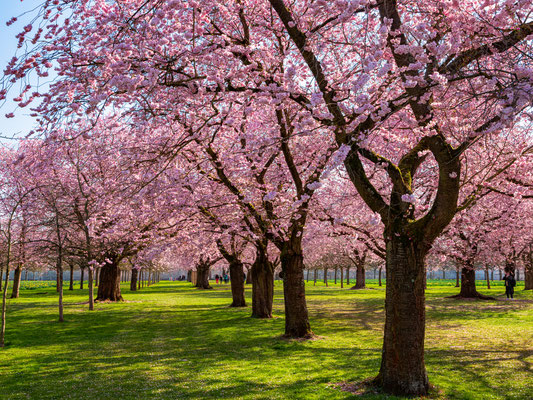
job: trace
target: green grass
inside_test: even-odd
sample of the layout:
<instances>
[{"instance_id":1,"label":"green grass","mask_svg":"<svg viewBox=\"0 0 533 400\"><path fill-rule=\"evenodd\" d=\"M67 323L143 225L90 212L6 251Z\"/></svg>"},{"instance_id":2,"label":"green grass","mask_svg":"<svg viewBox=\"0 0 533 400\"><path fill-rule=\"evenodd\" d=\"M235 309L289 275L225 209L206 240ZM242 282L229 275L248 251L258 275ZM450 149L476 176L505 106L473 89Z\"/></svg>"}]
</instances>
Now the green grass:
<instances>
[{"instance_id":1,"label":"green grass","mask_svg":"<svg viewBox=\"0 0 533 400\"><path fill-rule=\"evenodd\" d=\"M379 368L384 314L383 308L384 288L369 280L369 290L341 290L338 286L308 283L307 290L312 329L320 338L310 341L287 341L280 338L284 326L281 282L276 283L274 320L250 319L250 309L233 309L226 306L230 303L229 285L216 285L213 291L198 291L185 282L163 282L137 292L130 292L124 284L123 293L126 302L97 304L93 312L87 311L87 290L65 291L65 324L57 323L56 293L53 288L21 291L21 299L8 301L7 347L0 351L0 399L7 399L265 399L391 399L395 397L366 391L360 397L340 390L337 384L344 382L359 382L374 376ZM533 294L517 289L517 301L502 301L503 290L501 286L488 290L478 287L483 293L500 296L498 301L461 301L443 298L458 292L449 281L428 281L427 309L426 362L430 380L436 387L430 397L440 399L533 399L531 367L533 360Z\"/></svg>"}]
</instances>

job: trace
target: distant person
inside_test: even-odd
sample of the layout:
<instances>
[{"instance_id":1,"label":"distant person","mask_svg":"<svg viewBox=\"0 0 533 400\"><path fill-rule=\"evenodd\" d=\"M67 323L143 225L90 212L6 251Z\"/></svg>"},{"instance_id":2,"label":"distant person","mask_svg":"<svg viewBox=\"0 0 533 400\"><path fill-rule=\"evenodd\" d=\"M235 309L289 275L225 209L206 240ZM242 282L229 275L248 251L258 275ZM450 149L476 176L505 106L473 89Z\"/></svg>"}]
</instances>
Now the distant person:
<instances>
[{"instance_id":1,"label":"distant person","mask_svg":"<svg viewBox=\"0 0 533 400\"><path fill-rule=\"evenodd\" d=\"M513 274L509 271L506 271L505 275L503 279L505 282L506 293L507 299L513 299L514 297L514 288L516 285L516 281Z\"/></svg>"},{"instance_id":2,"label":"distant person","mask_svg":"<svg viewBox=\"0 0 533 400\"><path fill-rule=\"evenodd\" d=\"M227 274L224 274L223 279L225 284L227 284L229 280L229 278Z\"/></svg>"},{"instance_id":3,"label":"distant person","mask_svg":"<svg viewBox=\"0 0 533 400\"><path fill-rule=\"evenodd\" d=\"M215 277L216 284L219 284L219 278L220 278L218 274L216 274Z\"/></svg>"}]
</instances>

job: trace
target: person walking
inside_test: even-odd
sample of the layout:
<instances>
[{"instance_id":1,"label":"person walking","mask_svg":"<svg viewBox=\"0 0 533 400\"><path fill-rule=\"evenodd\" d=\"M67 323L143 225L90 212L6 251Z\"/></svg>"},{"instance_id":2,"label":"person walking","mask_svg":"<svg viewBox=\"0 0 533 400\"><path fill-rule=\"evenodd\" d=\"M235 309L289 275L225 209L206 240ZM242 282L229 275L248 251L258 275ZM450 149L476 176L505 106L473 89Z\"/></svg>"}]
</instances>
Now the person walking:
<instances>
[{"instance_id":1,"label":"person walking","mask_svg":"<svg viewBox=\"0 0 533 400\"><path fill-rule=\"evenodd\" d=\"M513 274L509 271L506 271L505 275L503 279L505 282L506 293L507 299L513 299L514 297L514 288L516 285L516 281Z\"/></svg>"}]
</instances>

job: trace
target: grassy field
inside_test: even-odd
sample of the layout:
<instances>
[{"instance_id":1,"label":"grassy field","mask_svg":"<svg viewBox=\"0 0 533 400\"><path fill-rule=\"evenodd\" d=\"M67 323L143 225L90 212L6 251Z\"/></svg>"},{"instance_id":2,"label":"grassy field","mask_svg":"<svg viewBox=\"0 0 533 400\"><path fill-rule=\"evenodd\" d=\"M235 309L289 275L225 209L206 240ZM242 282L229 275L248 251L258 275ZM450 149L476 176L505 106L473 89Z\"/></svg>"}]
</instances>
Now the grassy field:
<instances>
[{"instance_id":1,"label":"grassy field","mask_svg":"<svg viewBox=\"0 0 533 400\"><path fill-rule=\"evenodd\" d=\"M99 400L144 399L394 399L392 397L366 390L356 395L340 390L341 383L359 382L375 375L379 367L384 313L384 290L370 280L370 289L353 291L308 282L307 291L312 330L319 336L316 340L302 342L281 340L284 325L281 283L276 281L275 318L271 320L250 319L250 309L230 309L229 285L216 285L213 291L198 291L188 283L162 282L136 293L123 288L124 304L98 303L94 312L87 311L86 291L65 292L65 324L57 323L56 293L53 288L22 290L20 299L10 301L8 306L7 347L0 351L0 399L95 399ZM460 301L443 298L457 292L453 281L429 281L427 294L426 362L430 380L436 387L429 398L444 399L533 399L533 294L518 287L516 301L504 301L502 285L489 290L479 287L483 293L499 296L497 301Z\"/></svg>"}]
</instances>

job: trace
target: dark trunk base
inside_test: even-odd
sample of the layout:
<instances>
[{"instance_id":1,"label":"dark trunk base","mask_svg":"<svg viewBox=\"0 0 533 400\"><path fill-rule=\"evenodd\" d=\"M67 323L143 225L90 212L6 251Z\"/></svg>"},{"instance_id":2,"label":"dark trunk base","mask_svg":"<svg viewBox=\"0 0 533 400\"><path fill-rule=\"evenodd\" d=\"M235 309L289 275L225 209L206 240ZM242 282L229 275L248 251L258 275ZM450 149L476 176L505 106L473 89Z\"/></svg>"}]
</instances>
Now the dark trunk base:
<instances>
[{"instance_id":1,"label":"dark trunk base","mask_svg":"<svg viewBox=\"0 0 533 400\"><path fill-rule=\"evenodd\" d=\"M245 294L245 280L243 268L243 264L239 261L235 261L230 264L230 275L232 296L232 300L231 307L246 307Z\"/></svg>"},{"instance_id":2,"label":"dark trunk base","mask_svg":"<svg viewBox=\"0 0 533 400\"><path fill-rule=\"evenodd\" d=\"M256 258L251 268L252 290L252 318L272 318L272 313L274 285L274 268L267 255L264 250L257 250L256 254Z\"/></svg>"},{"instance_id":3,"label":"dark trunk base","mask_svg":"<svg viewBox=\"0 0 533 400\"><path fill-rule=\"evenodd\" d=\"M461 289L459 294L453 296L449 296L448 298L463 299L474 299L491 300L495 300L495 298L491 296L487 296L482 294L477 291L475 281L475 270L471 267L467 266L462 268L461 273Z\"/></svg>"},{"instance_id":4,"label":"dark trunk base","mask_svg":"<svg viewBox=\"0 0 533 400\"><path fill-rule=\"evenodd\" d=\"M120 284L120 270L116 262L112 262L111 264L106 264L100 269L99 276L99 282L96 301L124 301L121 295Z\"/></svg>"},{"instance_id":5,"label":"dark trunk base","mask_svg":"<svg viewBox=\"0 0 533 400\"><path fill-rule=\"evenodd\" d=\"M303 272L303 257L301 253L297 253L288 249L282 252L281 261L283 277L285 308L285 333L282 337L304 339L313 337L308 317L305 294L305 284Z\"/></svg>"},{"instance_id":6,"label":"dark trunk base","mask_svg":"<svg viewBox=\"0 0 533 400\"><path fill-rule=\"evenodd\" d=\"M210 266L208 262L201 260L200 261L197 265L197 279L195 287L199 288L200 289L214 289L210 286L209 281L209 272Z\"/></svg>"}]
</instances>

